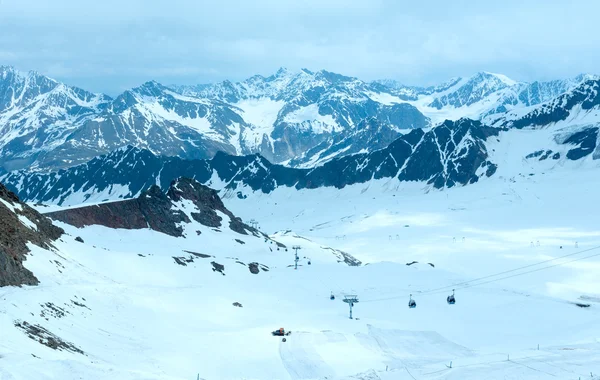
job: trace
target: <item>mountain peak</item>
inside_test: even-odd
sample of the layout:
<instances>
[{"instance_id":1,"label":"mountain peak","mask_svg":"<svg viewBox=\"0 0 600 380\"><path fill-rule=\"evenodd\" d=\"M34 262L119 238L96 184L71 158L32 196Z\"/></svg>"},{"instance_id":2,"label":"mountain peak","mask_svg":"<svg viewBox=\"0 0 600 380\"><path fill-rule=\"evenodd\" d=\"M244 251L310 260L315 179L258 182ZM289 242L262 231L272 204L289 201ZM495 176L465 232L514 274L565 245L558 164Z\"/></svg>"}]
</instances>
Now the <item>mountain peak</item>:
<instances>
[{"instance_id":1,"label":"mountain peak","mask_svg":"<svg viewBox=\"0 0 600 380\"><path fill-rule=\"evenodd\" d=\"M346 76L336 73L325 70L321 70L317 72L316 76L324 79L332 83L349 82L354 80L355 78L350 77Z\"/></svg>"},{"instance_id":2,"label":"mountain peak","mask_svg":"<svg viewBox=\"0 0 600 380\"><path fill-rule=\"evenodd\" d=\"M144 83L140 86L132 89L133 92L142 95L149 96L153 97L160 96L167 88L155 80L151 80Z\"/></svg>"},{"instance_id":3,"label":"mountain peak","mask_svg":"<svg viewBox=\"0 0 600 380\"><path fill-rule=\"evenodd\" d=\"M5 75L9 73L14 73L17 71L13 66L7 65L0 65L0 74L1 72L4 76Z\"/></svg>"},{"instance_id":4,"label":"mountain peak","mask_svg":"<svg viewBox=\"0 0 600 380\"><path fill-rule=\"evenodd\" d=\"M480 76L486 78L494 78L500 81L506 85L509 86L513 86L520 83L516 81L506 76L507 75L500 74L484 71L481 72L477 73L476 76Z\"/></svg>"},{"instance_id":5,"label":"mountain peak","mask_svg":"<svg viewBox=\"0 0 600 380\"><path fill-rule=\"evenodd\" d=\"M277 76L284 76L289 74L290 72L290 70L284 67L281 67L277 70L276 75Z\"/></svg>"}]
</instances>

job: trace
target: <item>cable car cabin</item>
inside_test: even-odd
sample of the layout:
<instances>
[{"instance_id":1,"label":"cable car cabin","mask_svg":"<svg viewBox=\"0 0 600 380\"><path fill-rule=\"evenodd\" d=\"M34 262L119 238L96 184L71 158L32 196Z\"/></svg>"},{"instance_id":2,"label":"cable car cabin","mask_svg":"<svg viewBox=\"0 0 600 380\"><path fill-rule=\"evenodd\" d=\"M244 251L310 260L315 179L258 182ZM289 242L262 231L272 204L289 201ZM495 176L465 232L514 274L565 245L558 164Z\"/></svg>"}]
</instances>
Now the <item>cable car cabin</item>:
<instances>
[{"instance_id":1,"label":"cable car cabin","mask_svg":"<svg viewBox=\"0 0 600 380\"><path fill-rule=\"evenodd\" d=\"M455 296L454 289L452 295L449 295L447 298L447 303L451 305L454 305L455 303Z\"/></svg>"},{"instance_id":2,"label":"cable car cabin","mask_svg":"<svg viewBox=\"0 0 600 380\"><path fill-rule=\"evenodd\" d=\"M412 299L412 293L410 296L409 302L408 304L409 308L416 308L416 304L415 300Z\"/></svg>"}]
</instances>

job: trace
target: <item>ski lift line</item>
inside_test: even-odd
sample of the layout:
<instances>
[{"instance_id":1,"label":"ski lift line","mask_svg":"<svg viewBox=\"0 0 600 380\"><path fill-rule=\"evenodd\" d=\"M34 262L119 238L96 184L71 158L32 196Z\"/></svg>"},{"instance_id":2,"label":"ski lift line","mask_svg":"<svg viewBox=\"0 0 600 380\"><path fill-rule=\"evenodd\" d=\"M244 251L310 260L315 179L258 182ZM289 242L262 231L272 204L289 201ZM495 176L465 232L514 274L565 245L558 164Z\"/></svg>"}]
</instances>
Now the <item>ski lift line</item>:
<instances>
[{"instance_id":1,"label":"ski lift line","mask_svg":"<svg viewBox=\"0 0 600 380\"><path fill-rule=\"evenodd\" d=\"M584 257L578 258L565 262L543 267L535 269L528 271L517 273L512 275L486 281L482 282L471 281L471 285L469 282L464 282L461 284L468 284L464 286L460 286L452 285L457 287L454 289L467 289L473 287L491 283L524 275L537 272L543 270L552 268L568 264L574 262L591 258L600 256L600 253L595 253L597 254L589 255ZM404 298L406 298L406 294L401 296L396 296L387 298L377 299L362 301L363 303L390 300ZM420 295L434 295L448 292L445 290L441 290L436 292L430 291L426 291L418 294ZM593 248L599 250L600 246ZM495 277L493 276L487 276L485 278ZM508 272L512 272L515 270L507 271ZM439 288L442 289L448 289L446 288ZM531 267L532 265L526 266ZM586 251L593 250L590 249Z\"/></svg>"},{"instance_id":2,"label":"ski lift line","mask_svg":"<svg viewBox=\"0 0 600 380\"><path fill-rule=\"evenodd\" d=\"M597 246L584 250L579 251L569 254L550 259L520 267L490 275L485 276L454 284L449 286L432 289L421 292L420 295L439 291L440 290L448 290L454 286L459 287L459 286L498 276L529 268L554 261L588 252L598 249L600 249L600 246Z\"/></svg>"},{"instance_id":3,"label":"ski lift line","mask_svg":"<svg viewBox=\"0 0 600 380\"><path fill-rule=\"evenodd\" d=\"M595 253L597 254L590 255L580 258L575 259L565 262L556 264L549 266L543 267L528 271L508 276L503 277L498 279L488 281L480 283L477 283L459 288L461 289L465 289L476 286L486 284L493 282L511 278L540 271L543 270L552 268L568 264L574 262L587 259L594 257L600 256L600 253Z\"/></svg>"}]
</instances>

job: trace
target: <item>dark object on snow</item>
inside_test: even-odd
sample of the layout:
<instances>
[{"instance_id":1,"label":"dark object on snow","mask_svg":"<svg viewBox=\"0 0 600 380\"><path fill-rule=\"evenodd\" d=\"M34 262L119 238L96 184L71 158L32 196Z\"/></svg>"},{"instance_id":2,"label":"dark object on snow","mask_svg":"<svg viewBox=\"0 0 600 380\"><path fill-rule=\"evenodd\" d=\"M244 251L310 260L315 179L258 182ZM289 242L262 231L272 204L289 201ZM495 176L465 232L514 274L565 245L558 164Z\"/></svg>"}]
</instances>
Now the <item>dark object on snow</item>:
<instances>
[{"instance_id":1,"label":"dark object on snow","mask_svg":"<svg viewBox=\"0 0 600 380\"><path fill-rule=\"evenodd\" d=\"M237 307L241 307L239 308L243 307L241 303L237 302L235 302L234 301L233 306Z\"/></svg>"},{"instance_id":2,"label":"dark object on snow","mask_svg":"<svg viewBox=\"0 0 600 380\"><path fill-rule=\"evenodd\" d=\"M583 308L587 308L591 306L590 304L575 303L576 306Z\"/></svg>"},{"instance_id":3,"label":"dark object on snow","mask_svg":"<svg viewBox=\"0 0 600 380\"><path fill-rule=\"evenodd\" d=\"M333 293L331 293L330 298L330 300L335 300L335 297Z\"/></svg>"},{"instance_id":4,"label":"dark object on snow","mask_svg":"<svg viewBox=\"0 0 600 380\"><path fill-rule=\"evenodd\" d=\"M428 263L431 267L435 268L435 265L432 263Z\"/></svg>"},{"instance_id":5,"label":"dark object on snow","mask_svg":"<svg viewBox=\"0 0 600 380\"><path fill-rule=\"evenodd\" d=\"M286 342L287 341L285 337L284 339L283 337L282 342Z\"/></svg>"},{"instance_id":6,"label":"dark object on snow","mask_svg":"<svg viewBox=\"0 0 600 380\"><path fill-rule=\"evenodd\" d=\"M213 257L213 256L205 254L195 252L191 251L184 250L184 252L188 253L194 256L201 258L208 258Z\"/></svg>"},{"instance_id":7,"label":"dark object on snow","mask_svg":"<svg viewBox=\"0 0 600 380\"><path fill-rule=\"evenodd\" d=\"M418 261L413 261L409 263L406 263L407 267L408 266L418 263Z\"/></svg>"},{"instance_id":8,"label":"dark object on snow","mask_svg":"<svg viewBox=\"0 0 600 380\"><path fill-rule=\"evenodd\" d=\"M254 262L248 265L249 269L252 274L257 274L261 271L259 271L258 263Z\"/></svg>"},{"instance_id":9,"label":"dark object on snow","mask_svg":"<svg viewBox=\"0 0 600 380\"><path fill-rule=\"evenodd\" d=\"M65 341L39 325L32 325L25 321L15 321L13 325L23 332L31 339L54 350L65 351L85 355L84 352L72 343Z\"/></svg>"},{"instance_id":10,"label":"dark object on snow","mask_svg":"<svg viewBox=\"0 0 600 380\"><path fill-rule=\"evenodd\" d=\"M280 328L280 329L273 331L272 334L274 336L287 336L291 334L291 331L285 331L284 328Z\"/></svg>"},{"instance_id":11,"label":"dark object on snow","mask_svg":"<svg viewBox=\"0 0 600 380\"><path fill-rule=\"evenodd\" d=\"M454 305L455 303L455 294L454 294L455 292L453 288L453 293L447 297L447 303L451 305Z\"/></svg>"},{"instance_id":12,"label":"dark object on snow","mask_svg":"<svg viewBox=\"0 0 600 380\"><path fill-rule=\"evenodd\" d=\"M224 265L217 263L213 261L211 263L213 267L213 271L218 272L219 272L223 275L225 275L224 270Z\"/></svg>"},{"instance_id":13,"label":"dark object on snow","mask_svg":"<svg viewBox=\"0 0 600 380\"><path fill-rule=\"evenodd\" d=\"M311 261L307 261L309 262L306 264L311 265Z\"/></svg>"},{"instance_id":14,"label":"dark object on snow","mask_svg":"<svg viewBox=\"0 0 600 380\"><path fill-rule=\"evenodd\" d=\"M410 296L409 302L408 304L409 308L416 308L416 301L412 299L412 293Z\"/></svg>"},{"instance_id":15,"label":"dark object on snow","mask_svg":"<svg viewBox=\"0 0 600 380\"><path fill-rule=\"evenodd\" d=\"M177 264L183 266L187 266L187 263L192 263L194 262L193 258L179 257L173 257L173 258Z\"/></svg>"},{"instance_id":16,"label":"dark object on snow","mask_svg":"<svg viewBox=\"0 0 600 380\"><path fill-rule=\"evenodd\" d=\"M75 241L77 241L83 243L84 243L84 241L81 237L77 236L75 239Z\"/></svg>"}]
</instances>

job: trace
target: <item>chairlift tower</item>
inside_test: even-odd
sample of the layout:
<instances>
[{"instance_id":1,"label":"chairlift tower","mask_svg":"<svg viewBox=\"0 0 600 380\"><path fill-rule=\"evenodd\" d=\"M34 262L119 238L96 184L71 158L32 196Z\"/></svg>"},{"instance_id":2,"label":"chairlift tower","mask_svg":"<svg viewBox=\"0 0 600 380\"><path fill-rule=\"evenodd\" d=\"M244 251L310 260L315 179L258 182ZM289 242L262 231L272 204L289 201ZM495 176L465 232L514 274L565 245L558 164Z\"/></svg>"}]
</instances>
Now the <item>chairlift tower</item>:
<instances>
[{"instance_id":1,"label":"chairlift tower","mask_svg":"<svg viewBox=\"0 0 600 380\"><path fill-rule=\"evenodd\" d=\"M299 262L298 250L302 248L299 246L294 246L291 248L295 250L295 265L294 269L297 270L298 260Z\"/></svg>"},{"instance_id":2,"label":"chairlift tower","mask_svg":"<svg viewBox=\"0 0 600 380\"><path fill-rule=\"evenodd\" d=\"M357 295L344 295L344 300L342 301L349 304L349 319L353 319L352 314L352 309L355 303L358 303L359 301L357 297Z\"/></svg>"}]
</instances>

